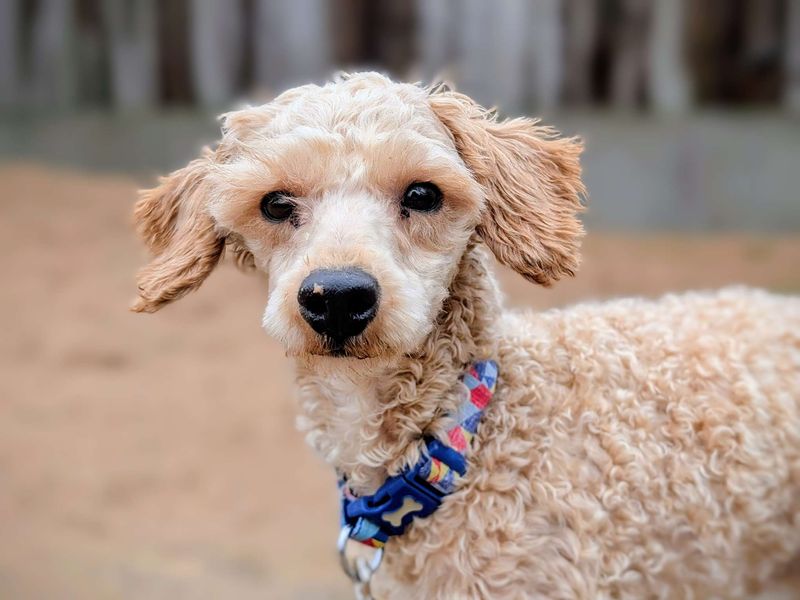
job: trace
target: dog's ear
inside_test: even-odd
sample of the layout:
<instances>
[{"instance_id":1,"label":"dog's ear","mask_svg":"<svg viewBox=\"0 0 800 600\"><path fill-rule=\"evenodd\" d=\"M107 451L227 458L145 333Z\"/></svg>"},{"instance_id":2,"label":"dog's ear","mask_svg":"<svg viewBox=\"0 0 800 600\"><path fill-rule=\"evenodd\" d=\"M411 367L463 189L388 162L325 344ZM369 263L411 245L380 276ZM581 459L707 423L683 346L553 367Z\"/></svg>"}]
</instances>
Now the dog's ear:
<instances>
[{"instance_id":1,"label":"dog's ear","mask_svg":"<svg viewBox=\"0 0 800 600\"><path fill-rule=\"evenodd\" d=\"M202 157L162 179L159 186L141 192L134 213L138 231L153 254L152 261L138 273L137 280L140 296L131 309L137 312L154 312L166 304L181 297L201 284L215 267L223 252L225 241L217 232L213 221L206 211L207 189L205 178L209 167L211 151L206 151Z\"/></svg>"},{"instance_id":2,"label":"dog's ear","mask_svg":"<svg viewBox=\"0 0 800 600\"><path fill-rule=\"evenodd\" d=\"M466 96L443 88L435 88L430 91L429 102L432 110L451 133L461 158L486 191L487 202L478 232L499 261L534 282L547 286L564 275L573 275L579 264L579 248L584 229L577 215L582 209L581 197L586 193L581 178L579 158L582 148L580 140L573 138L559 138L557 132L529 119L521 118L499 121L494 112L485 109Z\"/></svg>"}]
</instances>

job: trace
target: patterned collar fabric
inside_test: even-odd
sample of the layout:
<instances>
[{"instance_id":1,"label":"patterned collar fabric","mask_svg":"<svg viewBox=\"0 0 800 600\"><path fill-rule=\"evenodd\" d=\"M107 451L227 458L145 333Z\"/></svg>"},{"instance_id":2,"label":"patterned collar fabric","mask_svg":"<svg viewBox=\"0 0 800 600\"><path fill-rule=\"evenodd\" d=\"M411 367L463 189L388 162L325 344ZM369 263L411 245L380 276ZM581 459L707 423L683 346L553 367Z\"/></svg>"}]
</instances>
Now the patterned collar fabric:
<instances>
[{"instance_id":1,"label":"patterned collar fabric","mask_svg":"<svg viewBox=\"0 0 800 600\"><path fill-rule=\"evenodd\" d=\"M376 548L382 548L389 537L402 534L415 518L426 518L439 507L443 498L456 490L467 469L466 456L484 411L494 393L499 369L493 360L475 362L461 378L465 391L465 398L454 416L455 424L447 433L447 443L432 438L426 439L421 458L414 466L387 479L373 495L357 497L349 489L344 478L339 483L342 501L342 526L350 529L349 538Z\"/></svg>"}]
</instances>

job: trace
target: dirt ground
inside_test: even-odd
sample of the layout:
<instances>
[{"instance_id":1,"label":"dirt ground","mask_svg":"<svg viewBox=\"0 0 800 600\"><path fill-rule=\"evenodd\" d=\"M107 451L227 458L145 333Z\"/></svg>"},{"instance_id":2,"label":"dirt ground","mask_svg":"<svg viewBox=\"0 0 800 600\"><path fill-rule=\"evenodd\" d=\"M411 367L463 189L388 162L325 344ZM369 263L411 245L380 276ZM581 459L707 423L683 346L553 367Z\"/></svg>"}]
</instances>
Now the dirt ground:
<instances>
[{"instance_id":1,"label":"dirt ground","mask_svg":"<svg viewBox=\"0 0 800 600\"><path fill-rule=\"evenodd\" d=\"M265 297L265 282L259 277L242 275L226 263L199 292L151 317L126 311L135 290L133 275L144 253L130 231L129 214L136 184L132 179L17 164L0 166L3 196L0 202L0 320L0 598L81 598L92 599L253 598L350 599L350 590L336 563L337 503L333 474L311 453L295 430L291 366L278 345L259 329ZM577 278L545 291L510 273L501 273L511 306L542 309L579 300L746 283L786 293L800 293L800 237L765 238L748 235L701 236L651 235L638 237L593 233L586 240L584 265ZM800 597L800 585L782 597Z\"/></svg>"}]
</instances>

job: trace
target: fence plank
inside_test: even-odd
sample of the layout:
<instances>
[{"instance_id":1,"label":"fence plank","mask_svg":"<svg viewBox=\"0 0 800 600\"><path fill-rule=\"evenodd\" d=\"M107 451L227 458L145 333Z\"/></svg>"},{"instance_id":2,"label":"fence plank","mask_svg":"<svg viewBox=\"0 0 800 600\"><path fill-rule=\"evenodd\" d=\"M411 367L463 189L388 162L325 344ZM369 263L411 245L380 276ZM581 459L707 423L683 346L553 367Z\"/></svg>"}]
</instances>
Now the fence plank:
<instances>
[{"instance_id":1,"label":"fence plank","mask_svg":"<svg viewBox=\"0 0 800 600\"><path fill-rule=\"evenodd\" d=\"M537 107L541 110L548 110L556 106L560 99L561 95L563 77L562 26L563 21L562 14L563 9L561 0L537 0L529 5L531 10L528 36L529 42L532 46L531 53L533 72L532 80L534 84L531 95Z\"/></svg>"},{"instance_id":2,"label":"fence plank","mask_svg":"<svg viewBox=\"0 0 800 600\"><path fill-rule=\"evenodd\" d=\"M523 82L523 67L526 48L527 9L525 0L502 0L499 7L481 0L465 0L461 5L462 9L457 27L459 63L457 69L458 78L464 90L485 105L502 104L504 110L515 112L520 109L525 89Z\"/></svg>"},{"instance_id":3,"label":"fence plank","mask_svg":"<svg viewBox=\"0 0 800 600\"><path fill-rule=\"evenodd\" d=\"M330 32L328 16L329 3L324 0L295 0L288 2L277 0L255 0L254 71L256 84L268 90L281 89L288 86L323 78L330 68L328 60L331 52Z\"/></svg>"},{"instance_id":4,"label":"fence plank","mask_svg":"<svg viewBox=\"0 0 800 600\"><path fill-rule=\"evenodd\" d=\"M191 64L195 93L200 103L207 106L218 106L230 100L237 91L240 82L244 44L244 18L241 2L220 2L216 0L191 0L190 8L191 40Z\"/></svg>"},{"instance_id":5,"label":"fence plank","mask_svg":"<svg viewBox=\"0 0 800 600\"><path fill-rule=\"evenodd\" d=\"M655 109L661 112L682 112L688 108L690 99L689 81L685 63L684 33L685 29L684 10L684 0L655 0L653 7L652 22L649 43L649 60L648 77L649 99Z\"/></svg>"},{"instance_id":6,"label":"fence plank","mask_svg":"<svg viewBox=\"0 0 800 600\"><path fill-rule=\"evenodd\" d=\"M592 98L592 64L597 42L598 12L598 0L566 0L565 4L564 43L565 48L564 67L564 90L566 98L572 103L584 105L589 103Z\"/></svg>"},{"instance_id":7,"label":"fence plank","mask_svg":"<svg viewBox=\"0 0 800 600\"><path fill-rule=\"evenodd\" d=\"M788 109L800 115L800 0L788 0L786 26L786 38L784 64L785 72L785 85L784 102Z\"/></svg>"},{"instance_id":8,"label":"fence plank","mask_svg":"<svg viewBox=\"0 0 800 600\"><path fill-rule=\"evenodd\" d=\"M620 11L614 27L611 81L611 99L614 106L623 109L629 109L636 106L640 101L644 87L646 46L652 8L650 0L621 0L618 7Z\"/></svg>"},{"instance_id":9,"label":"fence plank","mask_svg":"<svg viewBox=\"0 0 800 600\"><path fill-rule=\"evenodd\" d=\"M41 0L36 9L33 24L30 65L31 99L33 104L51 109L67 107L76 103L76 69L73 47L74 25L74 5L72 0Z\"/></svg>"},{"instance_id":10,"label":"fence plank","mask_svg":"<svg viewBox=\"0 0 800 600\"><path fill-rule=\"evenodd\" d=\"M456 13L453 4L453 0L417 0L416 7L418 17L417 38L416 46L418 50L421 74L424 80L429 81L440 78L449 80L454 77L455 41L456 34L454 25L457 21L454 17Z\"/></svg>"},{"instance_id":11,"label":"fence plank","mask_svg":"<svg viewBox=\"0 0 800 600\"><path fill-rule=\"evenodd\" d=\"M21 5L20 0L0 0L0 106L5 107L12 106L20 102L20 88L21 84L20 75L19 39L20 19L20 11Z\"/></svg>"},{"instance_id":12,"label":"fence plank","mask_svg":"<svg viewBox=\"0 0 800 600\"><path fill-rule=\"evenodd\" d=\"M132 110L145 109L154 105L157 97L156 12L157 4L155 0L137 0L133 3L126 0L104 0L102 4L104 20L110 46L112 99L116 107L123 110Z\"/></svg>"}]
</instances>

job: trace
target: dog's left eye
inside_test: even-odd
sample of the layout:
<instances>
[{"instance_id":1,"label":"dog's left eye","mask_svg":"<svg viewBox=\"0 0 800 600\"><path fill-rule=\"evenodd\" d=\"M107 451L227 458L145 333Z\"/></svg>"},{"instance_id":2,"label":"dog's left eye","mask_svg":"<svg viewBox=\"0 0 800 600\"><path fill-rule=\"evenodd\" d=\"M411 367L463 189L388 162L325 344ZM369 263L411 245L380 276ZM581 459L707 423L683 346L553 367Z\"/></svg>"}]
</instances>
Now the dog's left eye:
<instances>
[{"instance_id":1,"label":"dog's left eye","mask_svg":"<svg viewBox=\"0 0 800 600\"><path fill-rule=\"evenodd\" d=\"M432 183L428 182L412 183L404 193L401 204L404 209L426 212L432 212L438 210L442 204L442 194L438 187Z\"/></svg>"}]
</instances>

